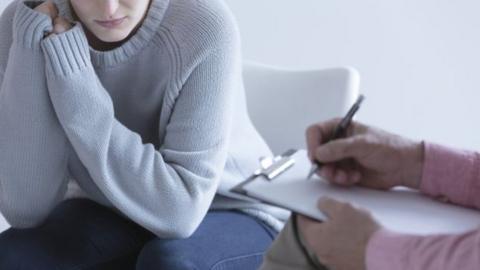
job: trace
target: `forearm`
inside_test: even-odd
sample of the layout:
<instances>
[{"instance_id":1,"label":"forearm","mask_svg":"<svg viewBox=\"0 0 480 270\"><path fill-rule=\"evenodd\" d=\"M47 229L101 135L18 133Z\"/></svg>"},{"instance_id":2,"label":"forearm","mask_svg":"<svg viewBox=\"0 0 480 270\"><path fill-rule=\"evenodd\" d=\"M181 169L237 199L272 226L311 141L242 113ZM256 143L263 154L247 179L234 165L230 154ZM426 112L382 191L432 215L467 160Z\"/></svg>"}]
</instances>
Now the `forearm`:
<instances>
[{"instance_id":1,"label":"forearm","mask_svg":"<svg viewBox=\"0 0 480 270\"><path fill-rule=\"evenodd\" d=\"M480 258L478 255L480 252L480 231L474 231L458 235L418 236L397 234L383 230L376 233L370 241L367 250L367 270L381 270L385 269L398 270L408 269L415 270L444 270L457 269L472 270L477 269L480 264Z\"/></svg>"},{"instance_id":2,"label":"forearm","mask_svg":"<svg viewBox=\"0 0 480 270\"><path fill-rule=\"evenodd\" d=\"M175 102L174 111L168 121L169 128L161 127L168 131L165 138L158 139L163 143L160 149L155 149L154 145L142 142L141 136L116 120L111 97L98 78L89 58L88 47L80 25L76 25L70 31L45 39L43 44L47 65L47 78L52 101L61 123L78 156L87 169L98 187L112 203L116 207L131 219L163 238L188 237L198 226L209 208L218 186L222 170L226 161L229 130L231 125L233 89L230 75L221 75L225 72L231 74L231 68L217 63L222 58L216 55L210 56L195 68L181 89L182 94ZM218 78L206 80L205 73L218 74ZM66 55L74 58L65 59ZM165 106L165 110L172 107Z\"/></svg>"},{"instance_id":3,"label":"forearm","mask_svg":"<svg viewBox=\"0 0 480 270\"><path fill-rule=\"evenodd\" d=\"M13 24L13 40L9 53L8 60L4 70L0 93L0 210L10 224L14 227L29 227L34 226L43 220L54 206L62 199L66 185L66 179L67 139L56 117L48 95L45 74L45 64L40 42L43 37L43 30L51 29L51 22L49 18L32 10L20 2Z\"/></svg>"},{"instance_id":4,"label":"forearm","mask_svg":"<svg viewBox=\"0 0 480 270\"><path fill-rule=\"evenodd\" d=\"M480 208L480 172L480 157L479 153L468 151L463 151L425 142L425 163L423 171L423 175L420 188L422 192L434 197L443 197L455 204L470 207Z\"/></svg>"}]
</instances>

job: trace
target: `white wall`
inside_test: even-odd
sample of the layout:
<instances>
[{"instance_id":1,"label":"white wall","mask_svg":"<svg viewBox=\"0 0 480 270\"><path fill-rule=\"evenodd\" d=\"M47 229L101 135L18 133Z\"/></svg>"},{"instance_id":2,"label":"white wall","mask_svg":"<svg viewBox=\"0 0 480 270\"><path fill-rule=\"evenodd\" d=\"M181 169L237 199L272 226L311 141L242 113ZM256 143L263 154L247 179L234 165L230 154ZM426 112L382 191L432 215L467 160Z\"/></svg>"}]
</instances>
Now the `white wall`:
<instances>
[{"instance_id":1,"label":"white wall","mask_svg":"<svg viewBox=\"0 0 480 270\"><path fill-rule=\"evenodd\" d=\"M333 1L319 0L226 0L238 19L243 39L244 57L266 63L295 68L318 68L345 65L356 67L362 75L362 91L368 97L358 116L359 120L414 138L424 138L453 146L480 149L480 106L476 106L480 99L480 15L480 1L474 0L451 1L447 0L337 0Z\"/></svg>"},{"instance_id":2,"label":"white wall","mask_svg":"<svg viewBox=\"0 0 480 270\"><path fill-rule=\"evenodd\" d=\"M10 1L11 0L0 0L0 12L3 11L3 10L7 5Z\"/></svg>"}]
</instances>

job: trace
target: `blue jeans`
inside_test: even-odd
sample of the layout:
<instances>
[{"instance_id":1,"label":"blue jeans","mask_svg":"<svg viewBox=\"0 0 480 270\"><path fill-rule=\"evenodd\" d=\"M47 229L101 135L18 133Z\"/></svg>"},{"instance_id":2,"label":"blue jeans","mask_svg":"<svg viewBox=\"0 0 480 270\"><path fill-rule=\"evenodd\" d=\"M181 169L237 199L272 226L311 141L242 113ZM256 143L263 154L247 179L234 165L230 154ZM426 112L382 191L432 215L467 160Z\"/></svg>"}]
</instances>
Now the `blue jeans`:
<instances>
[{"instance_id":1,"label":"blue jeans","mask_svg":"<svg viewBox=\"0 0 480 270\"><path fill-rule=\"evenodd\" d=\"M256 219L236 211L213 211L209 212L195 233L188 239L171 240L159 239L141 227L111 210L88 200L75 199L63 202L56 208L42 225L32 229L10 229L0 234L0 269L17 270L111 270L135 269L139 270L188 269L237 269L241 270L256 269L260 266L264 253L271 243L276 234L271 228Z\"/></svg>"}]
</instances>

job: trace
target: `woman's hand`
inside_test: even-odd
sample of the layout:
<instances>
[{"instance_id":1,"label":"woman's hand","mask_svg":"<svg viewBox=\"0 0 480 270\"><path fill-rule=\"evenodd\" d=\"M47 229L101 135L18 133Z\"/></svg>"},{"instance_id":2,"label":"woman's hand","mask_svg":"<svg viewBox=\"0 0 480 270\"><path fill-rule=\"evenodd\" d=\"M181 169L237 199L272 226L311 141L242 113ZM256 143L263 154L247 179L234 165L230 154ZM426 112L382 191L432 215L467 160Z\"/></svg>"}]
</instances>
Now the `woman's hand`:
<instances>
[{"instance_id":1,"label":"woman's hand","mask_svg":"<svg viewBox=\"0 0 480 270\"><path fill-rule=\"evenodd\" d=\"M336 201L332 199L324 198L319 201L319 208L328 218L325 222L321 223L302 216L298 216L297 221L298 229L307 247L314 252L322 264L326 265L329 269L348 270L362 270L366 269L366 252L369 240L381 227L371 216L367 211L356 208L350 204Z\"/></svg>"},{"instance_id":2,"label":"woman's hand","mask_svg":"<svg viewBox=\"0 0 480 270\"><path fill-rule=\"evenodd\" d=\"M54 21L53 33L51 34L59 34L67 31L71 29L72 28L72 24L69 21L62 17L56 17Z\"/></svg>"},{"instance_id":3,"label":"woman's hand","mask_svg":"<svg viewBox=\"0 0 480 270\"><path fill-rule=\"evenodd\" d=\"M56 6L53 2L49 1L45 1L34 9L35 10L39 12L43 13L51 17L52 21L58 16L58 10Z\"/></svg>"},{"instance_id":4,"label":"woman's hand","mask_svg":"<svg viewBox=\"0 0 480 270\"><path fill-rule=\"evenodd\" d=\"M35 10L45 14L51 17L52 18L53 26L53 31L49 33L45 33L45 37L48 37L54 34L59 34L67 31L71 29L72 25L69 21L62 17L58 16L58 10L56 6L53 2L49 1L47 1L33 9Z\"/></svg>"},{"instance_id":5,"label":"woman's hand","mask_svg":"<svg viewBox=\"0 0 480 270\"><path fill-rule=\"evenodd\" d=\"M347 132L346 137L332 141L328 141L341 119L336 119L313 125L307 129L307 143L310 160L316 160L324 164L319 171L319 175L332 183L347 186L359 184L366 187L385 190L397 186L406 186L411 188L418 189L421 181L423 166L423 147L422 143L409 140L384 131L353 122Z\"/></svg>"}]
</instances>

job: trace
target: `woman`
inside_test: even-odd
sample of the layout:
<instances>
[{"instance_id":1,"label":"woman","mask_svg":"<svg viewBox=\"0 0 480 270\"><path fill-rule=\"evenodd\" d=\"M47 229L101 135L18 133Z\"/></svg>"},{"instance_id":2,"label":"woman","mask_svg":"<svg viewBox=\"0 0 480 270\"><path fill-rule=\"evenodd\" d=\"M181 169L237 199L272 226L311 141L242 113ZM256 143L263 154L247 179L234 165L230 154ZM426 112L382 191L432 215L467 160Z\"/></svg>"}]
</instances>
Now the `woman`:
<instances>
[{"instance_id":1,"label":"woman","mask_svg":"<svg viewBox=\"0 0 480 270\"><path fill-rule=\"evenodd\" d=\"M228 190L256 169L258 158L271 153L248 119L241 79L241 61L239 35L230 13L220 0L57 0L53 4L19 0L9 6L1 17L0 30L0 210L13 228L0 235L0 269L132 269L135 264L137 269L254 269L259 265L264 252L281 226L286 213L260 204L254 204L232 198Z\"/></svg>"}]
</instances>

